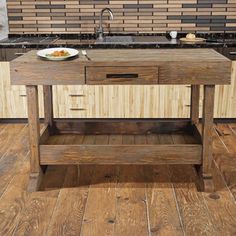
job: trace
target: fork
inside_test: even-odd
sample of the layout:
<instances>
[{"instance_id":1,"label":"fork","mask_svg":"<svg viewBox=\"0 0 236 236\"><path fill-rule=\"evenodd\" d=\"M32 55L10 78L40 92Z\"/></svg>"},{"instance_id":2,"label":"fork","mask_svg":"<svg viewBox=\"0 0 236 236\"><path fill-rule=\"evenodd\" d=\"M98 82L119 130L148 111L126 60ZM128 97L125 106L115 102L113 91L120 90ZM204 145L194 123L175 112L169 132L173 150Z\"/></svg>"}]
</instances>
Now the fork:
<instances>
[{"instance_id":1,"label":"fork","mask_svg":"<svg viewBox=\"0 0 236 236\"><path fill-rule=\"evenodd\" d=\"M88 60L92 60L88 57L87 52L86 50L82 50L82 55L85 56Z\"/></svg>"}]
</instances>

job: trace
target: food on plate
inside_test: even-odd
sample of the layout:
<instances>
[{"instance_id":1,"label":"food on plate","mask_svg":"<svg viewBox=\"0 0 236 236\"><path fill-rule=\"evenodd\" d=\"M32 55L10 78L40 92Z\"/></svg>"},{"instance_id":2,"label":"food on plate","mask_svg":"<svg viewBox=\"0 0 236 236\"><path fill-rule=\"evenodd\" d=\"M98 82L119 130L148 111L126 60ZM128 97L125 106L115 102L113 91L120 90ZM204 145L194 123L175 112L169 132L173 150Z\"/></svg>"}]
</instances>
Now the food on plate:
<instances>
[{"instance_id":1,"label":"food on plate","mask_svg":"<svg viewBox=\"0 0 236 236\"><path fill-rule=\"evenodd\" d=\"M191 33L188 33L186 36L187 39L191 39L191 40L196 38L195 34Z\"/></svg>"},{"instance_id":2,"label":"food on plate","mask_svg":"<svg viewBox=\"0 0 236 236\"><path fill-rule=\"evenodd\" d=\"M46 56L51 57L65 57L70 56L70 53L68 51L62 50L57 50L51 53L46 55Z\"/></svg>"}]
</instances>

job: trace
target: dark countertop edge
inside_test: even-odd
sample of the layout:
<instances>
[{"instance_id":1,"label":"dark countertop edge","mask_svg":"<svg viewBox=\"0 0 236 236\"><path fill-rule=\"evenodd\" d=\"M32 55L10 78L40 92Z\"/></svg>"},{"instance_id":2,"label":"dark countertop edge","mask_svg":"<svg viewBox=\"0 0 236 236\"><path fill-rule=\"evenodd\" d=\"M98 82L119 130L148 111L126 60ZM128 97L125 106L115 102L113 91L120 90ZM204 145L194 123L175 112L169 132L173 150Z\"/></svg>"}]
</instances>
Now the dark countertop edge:
<instances>
[{"instance_id":1,"label":"dark countertop edge","mask_svg":"<svg viewBox=\"0 0 236 236\"><path fill-rule=\"evenodd\" d=\"M88 39L86 40L96 39L96 35L95 34L87 33L80 34L79 32L78 34L72 33L64 33L60 34L9 34L9 38L16 37L51 37L63 39ZM216 38L224 39L236 38L236 31L234 32L218 32L213 33L209 32L198 32L194 34L198 37L217 39ZM133 33L113 33L109 32L111 33L104 34L104 36L163 36L170 37L168 33L137 33L139 34ZM185 37L187 33L188 32L178 32L178 38Z\"/></svg>"},{"instance_id":2,"label":"dark countertop edge","mask_svg":"<svg viewBox=\"0 0 236 236\"><path fill-rule=\"evenodd\" d=\"M174 43L176 44L168 43L163 43L159 44L151 43L149 44L145 43L137 43L133 44L125 43L126 44L118 43L104 44L84 43L71 44L69 43L63 43L35 44L0 44L0 48L26 48L39 49L43 48L62 47L82 48L101 49L109 49L124 48L128 49L137 48L143 49L148 48L205 48L226 47L236 47L236 40L235 42L219 43L212 42L200 43L195 43L191 44L185 43Z\"/></svg>"},{"instance_id":3,"label":"dark countertop edge","mask_svg":"<svg viewBox=\"0 0 236 236\"><path fill-rule=\"evenodd\" d=\"M197 33L196 36L206 38L208 41L201 43L181 43L178 39L176 42L158 43L160 44L154 43L113 43L99 44L95 43L95 34L59 34L53 35L49 34L31 35L33 34L17 35L10 34L8 38L17 37L21 38L32 37L52 37L56 39L51 42L31 43L0 43L0 48L33 48L38 49L52 47L62 47L85 48L99 48L103 49L122 48L158 48L204 48L227 47L236 47L236 33L228 32L230 33ZM140 36L166 36L168 39L168 34L138 34ZM106 35L106 36L121 35L130 35L132 36L137 34L113 34L115 33ZM66 41L68 40L75 40L82 41L75 43L68 42L63 43L62 41ZM182 37L186 35L186 33L179 33L178 38ZM223 40L218 42L217 40Z\"/></svg>"}]
</instances>

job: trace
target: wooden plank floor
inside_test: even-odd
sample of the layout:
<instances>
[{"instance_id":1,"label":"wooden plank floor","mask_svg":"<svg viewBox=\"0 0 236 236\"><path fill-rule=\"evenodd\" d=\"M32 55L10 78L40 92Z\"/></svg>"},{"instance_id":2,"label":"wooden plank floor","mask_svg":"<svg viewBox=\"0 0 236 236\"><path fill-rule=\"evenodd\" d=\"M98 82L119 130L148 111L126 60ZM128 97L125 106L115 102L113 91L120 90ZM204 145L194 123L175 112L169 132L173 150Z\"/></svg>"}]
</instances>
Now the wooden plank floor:
<instances>
[{"instance_id":1,"label":"wooden plank floor","mask_svg":"<svg viewBox=\"0 0 236 236\"><path fill-rule=\"evenodd\" d=\"M214 142L214 163L213 174L217 192L210 194L197 192L198 179L193 167L189 165L171 166L81 166L79 174L76 166L52 166L48 167L41 187L43 191L32 193L26 193L29 169L28 132L27 125L21 124L0 124L0 235L27 235L32 236L57 235L75 235L92 236L116 235L120 236L133 235L137 236L154 235L223 235L236 235L236 124L219 124L215 125ZM181 135L163 135L158 137L149 137L144 140L142 136L132 137L127 138L126 143L186 143L193 141ZM86 136L82 143L93 144L103 144L108 142L107 137ZM62 143L81 143L81 138L77 136L65 136ZM109 143L118 144L122 142L122 137L118 135L109 136ZM58 142L57 136L50 140L51 144Z\"/></svg>"}]
</instances>

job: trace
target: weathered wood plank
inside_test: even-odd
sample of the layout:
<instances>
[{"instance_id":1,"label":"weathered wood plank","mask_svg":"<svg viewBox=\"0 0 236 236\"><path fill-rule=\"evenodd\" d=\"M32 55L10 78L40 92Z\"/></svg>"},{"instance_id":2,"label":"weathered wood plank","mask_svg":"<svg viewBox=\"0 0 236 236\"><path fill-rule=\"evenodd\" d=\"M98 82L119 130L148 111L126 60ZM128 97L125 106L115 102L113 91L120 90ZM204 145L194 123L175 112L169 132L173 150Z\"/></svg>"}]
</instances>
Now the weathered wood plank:
<instances>
[{"instance_id":1,"label":"weathered wood plank","mask_svg":"<svg viewBox=\"0 0 236 236\"><path fill-rule=\"evenodd\" d=\"M117 189L116 223L115 228L115 235L149 235L150 233L148 225L147 214L147 203L145 191L144 175L143 166L121 166L119 172L119 177Z\"/></svg>"},{"instance_id":2,"label":"weathered wood plank","mask_svg":"<svg viewBox=\"0 0 236 236\"><path fill-rule=\"evenodd\" d=\"M200 92L200 86L198 85L191 85L191 108L190 112L191 120L192 124L197 124L199 121L199 108Z\"/></svg>"},{"instance_id":3,"label":"weathered wood plank","mask_svg":"<svg viewBox=\"0 0 236 236\"><path fill-rule=\"evenodd\" d=\"M177 202L181 219L182 219L183 227L185 235L217 235L217 232L213 222L209 217L209 211L205 203L202 193L197 190L195 181L196 179L196 175L192 166L186 165L180 165L176 166L174 165L170 167L171 180L173 184Z\"/></svg>"},{"instance_id":4,"label":"weathered wood plank","mask_svg":"<svg viewBox=\"0 0 236 236\"><path fill-rule=\"evenodd\" d=\"M111 144L117 144L118 145L122 144L122 135L110 135L109 138L109 144L113 145Z\"/></svg>"},{"instance_id":5,"label":"weathered wood plank","mask_svg":"<svg viewBox=\"0 0 236 236\"><path fill-rule=\"evenodd\" d=\"M84 214L83 224L82 226L81 235L115 235L114 232L116 221L116 191L117 177L118 179L116 168L115 166L96 166L94 169L94 173L89 190L88 197Z\"/></svg>"},{"instance_id":6,"label":"weathered wood plank","mask_svg":"<svg viewBox=\"0 0 236 236\"><path fill-rule=\"evenodd\" d=\"M214 188L212 180L211 168L212 162L212 144L213 126L214 104L214 96L215 86L213 85L205 85L204 88L203 115L202 122L203 123L202 130L202 143L203 147L202 151L202 165L199 173L202 177L203 179L203 187L204 191L211 192L215 189Z\"/></svg>"},{"instance_id":7,"label":"weathered wood plank","mask_svg":"<svg viewBox=\"0 0 236 236\"><path fill-rule=\"evenodd\" d=\"M212 223L213 221L218 235L233 235L235 234L236 224L236 209L235 200L225 184L225 183L219 170L213 162L213 166L212 171L215 189L215 192L210 194L204 193L203 194L204 199L206 204L209 211L209 215L212 220Z\"/></svg>"},{"instance_id":8,"label":"weathered wood plank","mask_svg":"<svg viewBox=\"0 0 236 236\"><path fill-rule=\"evenodd\" d=\"M182 164L201 164L201 145L187 145L183 144L179 145L135 145L127 144L125 145L53 145L41 145L40 148L41 158L40 162L42 165L57 164ZM125 138L123 135L123 142L128 143L134 142L134 137L126 135Z\"/></svg>"},{"instance_id":9,"label":"weathered wood plank","mask_svg":"<svg viewBox=\"0 0 236 236\"><path fill-rule=\"evenodd\" d=\"M4 154L0 160L0 196L3 194L13 177L21 171L23 161L26 161L26 157L28 153L28 130L26 126L25 124L22 129L17 136L14 132L11 136L10 140L14 140L14 145L9 146L9 147L8 151ZM15 130L13 124L13 130ZM18 126L22 127L22 124ZM5 132L9 132L6 129Z\"/></svg>"},{"instance_id":10,"label":"weathered wood plank","mask_svg":"<svg viewBox=\"0 0 236 236\"><path fill-rule=\"evenodd\" d=\"M0 159L4 156L11 146L13 137L16 138L20 135L19 134L25 126L25 124L6 124L3 129L1 133L0 134L0 144L1 142L0 149Z\"/></svg>"},{"instance_id":11,"label":"weathered wood plank","mask_svg":"<svg viewBox=\"0 0 236 236\"><path fill-rule=\"evenodd\" d=\"M114 119L110 120L104 119L80 119L72 121L55 121L55 125L57 132L62 134L64 133L73 134L71 133L82 134L101 134L99 135L106 134L104 135L113 134L111 135L128 134L132 135L139 134L148 134L146 135L162 133L163 134L167 134L171 132L182 132L187 131L191 129L191 125L189 121L185 120L171 121L162 119L158 120L148 119Z\"/></svg>"},{"instance_id":12,"label":"weathered wood plank","mask_svg":"<svg viewBox=\"0 0 236 236\"><path fill-rule=\"evenodd\" d=\"M236 202L236 164L235 159L236 155L234 151L232 150L231 149L231 145L229 146L225 144L224 139L225 138L227 138L227 142L231 143L230 142L230 139L231 135L227 134L223 135L219 135L219 131L215 132L214 131L213 142L214 159L221 172L222 176L223 176L228 188L229 188ZM228 128L225 132L229 132Z\"/></svg>"},{"instance_id":13,"label":"weathered wood plank","mask_svg":"<svg viewBox=\"0 0 236 236\"><path fill-rule=\"evenodd\" d=\"M11 80L12 84L35 85L72 84L85 84L85 67L91 67L105 66L104 71L108 67L116 67L121 66L138 67L153 66L158 68L158 82L162 84L229 84L230 80L231 66L232 62L215 51L211 49L160 49L156 50L150 49L132 49L132 51L127 49L123 50L112 49L100 50L89 50L88 52L91 59L90 61L86 61L81 58L77 58L74 60L64 62L60 62L60 67L57 62L39 60L36 55L36 51L33 50L18 58L12 61L10 65L11 71ZM137 80L137 84L140 84L140 80ZM99 80L98 84L102 82Z\"/></svg>"},{"instance_id":14,"label":"weathered wood plank","mask_svg":"<svg viewBox=\"0 0 236 236\"><path fill-rule=\"evenodd\" d=\"M10 183L7 188L3 195L1 196L0 201L0 231L2 235L14 235L15 230L18 224L18 221L21 213L24 208L27 201L27 199L28 193L25 191L27 186L28 180L28 176L29 166L30 165L26 164L21 166L22 168L22 172L15 175L15 176Z\"/></svg>"},{"instance_id":15,"label":"weathered wood plank","mask_svg":"<svg viewBox=\"0 0 236 236\"><path fill-rule=\"evenodd\" d=\"M28 191L34 191L38 189L41 181L43 173L40 164L39 142L40 136L39 117L38 96L38 90L37 86L26 86L27 97L28 111L28 122L29 132L30 154L30 164L31 168L29 184L28 189Z\"/></svg>"},{"instance_id":16,"label":"weathered wood plank","mask_svg":"<svg viewBox=\"0 0 236 236\"><path fill-rule=\"evenodd\" d=\"M46 235L47 225L51 218L53 210L55 206L58 194L58 191L52 191L47 193L41 192L36 192L30 193L30 194L27 199L24 209L21 214L15 233L15 235L33 235L37 236Z\"/></svg>"},{"instance_id":17,"label":"weathered wood plank","mask_svg":"<svg viewBox=\"0 0 236 236\"><path fill-rule=\"evenodd\" d=\"M50 86L44 85L43 88L44 104L44 122L50 126L48 127L52 127L53 125L53 101L52 86Z\"/></svg>"},{"instance_id":18,"label":"weathered wood plank","mask_svg":"<svg viewBox=\"0 0 236 236\"><path fill-rule=\"evenodd\" d=\"M79 184L76 188L65 188L61 189L58 198L57 203L47 230L47 235L80 235L86 203L88 195L89 183L91 182L91 178L93 175L94 168L84 166L81 169ZM65 179L63 186L66 187L71 186L71 185L77 177L76 172L72 174L67 171L68 175ZM67 183L72 182L69 184Z\"/></svg>"},{"instance_id":19,"label":"weathered wood plank","mask_svg":"<svg viewBox=\"0 0 236 236\"><path fill-rule=\"evenodd\" d=\"M164 165L162 166L145 166L144 169L145 177L144 181L146 182L146 194L147 204L151 235L183 235L183 231L178 211L178 207L173 192L173 187L170 179L168 166Z\"/></svg>"}]
</instances>

